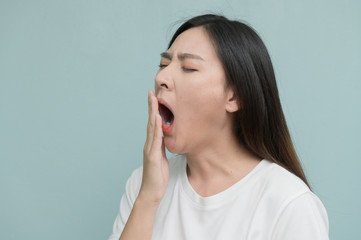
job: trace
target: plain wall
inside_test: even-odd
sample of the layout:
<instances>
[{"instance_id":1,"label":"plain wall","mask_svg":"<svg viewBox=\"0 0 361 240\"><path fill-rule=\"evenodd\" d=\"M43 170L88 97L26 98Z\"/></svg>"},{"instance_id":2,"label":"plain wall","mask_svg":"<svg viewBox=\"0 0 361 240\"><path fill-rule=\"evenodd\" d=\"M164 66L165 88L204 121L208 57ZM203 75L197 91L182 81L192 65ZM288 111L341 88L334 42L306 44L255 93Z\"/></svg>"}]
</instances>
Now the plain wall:
<instances>
[{"instance_id":1,"label":"plain wall","mask_svg":"<svg viewBox=\"0 0 361 240\"><path fill-rule=\"evenodd\" d=\"M232 19L243 20L255 28L265 42L273 61L284 111L295 146L314 191L324 203L329 215L331 239L361 239L361 230L358 219L361 215L361 156L361 58L361 1L238 0L218 1L195 0L172 1L74 0L34 1L0 0L0 239L107 239L110 234L127 178L135 168L142 164L142 152L146 135L147 113L147 90L152 89L160 58L180 20L204 13L221 13Z\"/></svg>"}]
</instances>

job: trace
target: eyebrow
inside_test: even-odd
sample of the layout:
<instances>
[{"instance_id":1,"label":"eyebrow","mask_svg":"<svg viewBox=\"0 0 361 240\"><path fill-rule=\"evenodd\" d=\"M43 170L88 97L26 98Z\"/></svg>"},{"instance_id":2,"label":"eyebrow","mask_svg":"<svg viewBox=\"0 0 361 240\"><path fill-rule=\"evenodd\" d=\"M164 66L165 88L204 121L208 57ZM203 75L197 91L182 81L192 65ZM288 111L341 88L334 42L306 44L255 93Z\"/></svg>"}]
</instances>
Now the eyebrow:
<instances>
[{"instance_id":1,"label":"eyebrow","mask_svg":"<svg viewBox=\"0 0 361 240\"><path fill-rule=\"evenodd\" d=\"M200 60L204 61L205 60L201 57L197 55L188 53L180 53L182 54L178 54L178 59L183 60L188 58L189 59L193 59ZM165 58L171 60L172 58L172 57L168 52L164 52L160 54L162 58Z\"/></svg>"}]
</instances>

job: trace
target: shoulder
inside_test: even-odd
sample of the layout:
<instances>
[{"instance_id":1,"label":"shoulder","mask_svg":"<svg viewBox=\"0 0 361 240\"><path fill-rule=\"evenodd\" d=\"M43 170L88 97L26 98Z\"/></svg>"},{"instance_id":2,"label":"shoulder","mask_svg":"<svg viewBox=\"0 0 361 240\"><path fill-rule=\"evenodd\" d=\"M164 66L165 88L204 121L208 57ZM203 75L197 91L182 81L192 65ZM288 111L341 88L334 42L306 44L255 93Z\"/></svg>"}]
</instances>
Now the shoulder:
<instances>
[{"instance_id":1,"label":"shoulder","mask_svg":"<svg viewBox=\"0 0 361 240\"><path fill-rule=\"evenodd\" d=\"M267 160L263 160L265 161L264 165L265 172L261 181L265 186L267 191L271 198L275 198L278 201L290 201L294 199L303 194L311 191L307 185L298 177L284 168L277 164Z\"/></svg>"},{"instance_id":2,"label":"shoulder","mask_svg":"<svg viewBox=\"0 0 361 240\"><path fill-rule=\"evenodd\" d=\"M249 179L248 190L254 197L258 205L258 210L257 215L261 216L262 218L266 216L267 218L272 219L277 215L292 201L303 194L311 192L307 185L298 177L284 168L268 160L263 160L258 167L258 171Z\"/></svg>"},{"instance_id":3,"label":"shoulder","mask_svg":"<svg viewBox=\"0 0 361 240\"><path fill-rule=\"evenodd\" d=\"M329 226L328 216L325 208L320 199L312 192L307 192L297 197L282 207L276 216L273 226L272 239L311 239L328 240Z\"/></svg>"},{"instance_id":4,"label":"shoulder","mask_svg":"<svg viewBox=\"0 0 361 240\"><path fill-rule=\"evenodd\" d=\"M263 195L264 202L268 207L266 211L273 220L271 224L273 231L273 239L327 239L328 233L328 218L326 210L320 199L316 196L302 180L298 177L284 168L267 160L264 164L264 172L263 177L259 179L263 190Z\"/></svg>"}]
</instances>

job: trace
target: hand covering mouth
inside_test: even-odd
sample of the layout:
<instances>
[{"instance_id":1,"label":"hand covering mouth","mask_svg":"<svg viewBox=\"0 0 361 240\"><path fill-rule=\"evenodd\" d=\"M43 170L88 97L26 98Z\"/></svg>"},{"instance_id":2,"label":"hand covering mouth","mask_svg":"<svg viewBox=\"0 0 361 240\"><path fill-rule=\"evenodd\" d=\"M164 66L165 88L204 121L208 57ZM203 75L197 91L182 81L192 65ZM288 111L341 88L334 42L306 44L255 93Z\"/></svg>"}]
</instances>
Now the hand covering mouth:
<instances>
[{"instance_id":1,"label":"hand covering mouth","mask_svg":"<svg viewBox=\"0 0 361 240\"><path fill-rule=\"evenodd\" d=\"M164 105L160 103L159 104L159 113L162 119L162 126L163 130L169 130L172 125L174 121L174 116L172 112L171 112L169 108L168 108Z\"/></svg>"}]
</instances>

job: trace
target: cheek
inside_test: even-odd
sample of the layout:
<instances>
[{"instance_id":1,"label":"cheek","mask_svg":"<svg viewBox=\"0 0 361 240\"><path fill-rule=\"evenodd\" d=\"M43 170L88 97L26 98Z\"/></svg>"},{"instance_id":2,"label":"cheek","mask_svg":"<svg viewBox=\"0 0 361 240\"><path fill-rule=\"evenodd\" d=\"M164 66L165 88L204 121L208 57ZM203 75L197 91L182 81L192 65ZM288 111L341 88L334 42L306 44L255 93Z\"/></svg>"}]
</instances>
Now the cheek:
<instances>
[{"instance_id":1,"label":"cheek","mask_svg":"<svg viewBox=\"0 0 361 240\"><path fill-rule=\"evenodd\" d=\"M219 114L219 111L223 108L224 98L223 93L223 89L222 89L215 84L213 85L210 84L206 87L204 87L200 89L196 95L196 99L194 99L194 102L196 106L200 113L211 115Z\"/></svg>"},{"instance_id":2,"label":"cheek","mask_svg":"<svg viewBox=\"0 0 361 240\"><path fill-rule=\"evenodd\" d=\"M187 152L191 146L196 145L204 141L207 136L211 136L213 131L219 129L220 123L222 120L222 107L220 97L212 88L212 91L204 89L197 93L188 91L186 96L182 98L178 95L179 99L177 101L177 116L174 135L164 137L165 144L169 152L181 154Z\"/></svg>"},{"instance_id":3,"label":"cheek","mask_svg":"<svg viewBox=\"0 0 361 240\"><path fill-rule=\"evenodd\" d=\"M219 123L221 117L224 112L224 108L222 99L222 95L221 95L214 89L204 89L200 90L198 94L193 95L189 97L182 107L182 113L180 117L180 121L182 122L182 126L190 130L190 135L202 129L208 129Z\"/></svg>"}]
</instances>

